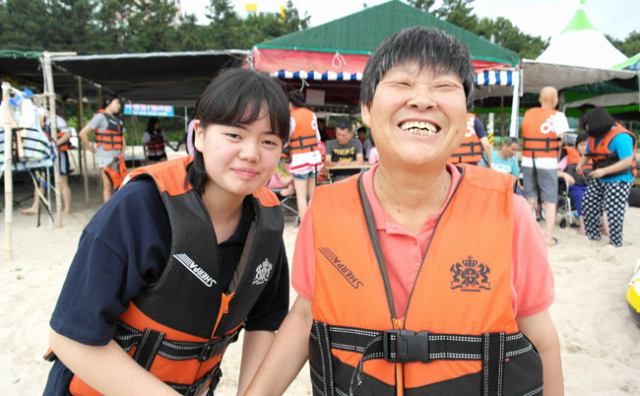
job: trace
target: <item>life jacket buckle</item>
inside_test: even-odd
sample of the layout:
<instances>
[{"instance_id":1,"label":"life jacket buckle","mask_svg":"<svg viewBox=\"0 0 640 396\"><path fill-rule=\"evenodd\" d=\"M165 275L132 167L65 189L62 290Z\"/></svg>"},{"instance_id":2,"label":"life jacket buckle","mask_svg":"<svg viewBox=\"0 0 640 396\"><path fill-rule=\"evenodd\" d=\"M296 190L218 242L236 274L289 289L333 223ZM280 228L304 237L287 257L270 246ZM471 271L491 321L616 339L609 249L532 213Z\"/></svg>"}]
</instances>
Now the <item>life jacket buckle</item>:
<instances>
[{"instance_id":1,"label":"life jacket buckle","mask_svg":"<svg viewBox=\"0 0 640 396\"><path fill-rule=\"evenodd\" d=\"M222 354L230 344L234 342L238 339L241 328L233 333L220 338L214 339L204 344L199 354L198 359L199 362L205 362L214 357Z\"/></svg>"},{"instance_id":2,"label":"life jacket buckle","mask_svg":"<svg viewBox=\"0 0 640 396\"><path fill-rule=\"evenodd\" d=\"M429 356L429 337L430 331L425 331L417 332L402 329L398 330L388 330L383 333L383 349L384 359L389 362L398 363L420 362L425 363L429 363L432 361Z\"/></svg>"}]
</instances>

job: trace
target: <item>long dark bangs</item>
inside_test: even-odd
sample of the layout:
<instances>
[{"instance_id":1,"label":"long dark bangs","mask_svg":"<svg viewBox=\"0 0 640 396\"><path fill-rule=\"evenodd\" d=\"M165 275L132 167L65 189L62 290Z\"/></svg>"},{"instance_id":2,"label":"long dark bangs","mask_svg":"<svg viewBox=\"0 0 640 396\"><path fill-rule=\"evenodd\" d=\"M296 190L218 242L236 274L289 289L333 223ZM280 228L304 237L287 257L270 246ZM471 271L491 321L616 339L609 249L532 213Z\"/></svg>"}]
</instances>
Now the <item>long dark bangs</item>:
<instances>
[{"instance_id":1,"label":"long dark bangs","mask_svg":"<svg viewBox=\"0 0 640 396\"><path fill-rule=\"evenodd\" d=\"M287 142L289 134L289 117L288 100L281 86L273 79L268 76L249 69L231 69L221 72L205 90L200 97L197 116L203 128L213 124L235 126L249 124L259 119L263 104L266 105L272 131L282 139L283 144Z\"/></svg>"}]
</instances>

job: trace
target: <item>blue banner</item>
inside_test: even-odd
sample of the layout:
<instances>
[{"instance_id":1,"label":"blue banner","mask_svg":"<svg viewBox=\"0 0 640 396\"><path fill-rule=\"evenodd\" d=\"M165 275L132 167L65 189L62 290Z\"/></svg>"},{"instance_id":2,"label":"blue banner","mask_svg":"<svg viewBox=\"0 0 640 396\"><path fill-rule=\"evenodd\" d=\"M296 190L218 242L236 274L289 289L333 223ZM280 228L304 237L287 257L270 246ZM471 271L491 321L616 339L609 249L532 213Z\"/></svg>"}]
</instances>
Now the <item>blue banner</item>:
<instances>
[{"instance_id":1,"label":"blue banner","mask_svg":"<svg viewBox=\"0 0 640 396\"><path fill-rule=\"evenodd\" d=\"M174 106L166 105L139 104L125 104L124 114L127 115L145 116L166 117L174 117Z\"/></svg>"}]
</instances>

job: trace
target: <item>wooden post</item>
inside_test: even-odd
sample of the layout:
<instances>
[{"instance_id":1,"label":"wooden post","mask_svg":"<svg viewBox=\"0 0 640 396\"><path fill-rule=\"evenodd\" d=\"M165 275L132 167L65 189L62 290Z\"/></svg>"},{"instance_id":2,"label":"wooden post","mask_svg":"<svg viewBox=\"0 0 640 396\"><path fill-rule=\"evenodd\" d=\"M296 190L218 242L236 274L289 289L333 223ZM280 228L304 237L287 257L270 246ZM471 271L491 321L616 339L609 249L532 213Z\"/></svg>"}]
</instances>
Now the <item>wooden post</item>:
<instances>
[{"instance_id":1,"label":"wooden post","mask_svg":"<svg viewBox=\"0 0 640 396\"><path fill-rule=\"evenodd\" d=\"M84 189L85 197L85 201L87 208L89 205L89 195L88 172L87 162L86 159L87 155L87 151L85 146L82 141L82 139L78 139L78 149L80 160L80 165L83 169ZM83 93L82 77L76 77L78 82L78 94L79 98L78 103L78 134L84 127Z\"/></svg>"},{"instance_id":2,"label":"wooden post","mask_svg":"<svg viewBox=\"0 0 640 396\"><path fill-rule=\"evenodd\" d=\"M4 231L5 235L5 262L13 261L12 242L12 222L13 200L12 173L12 131L11 122L12 116L9 108L10 92L11 85L7 82L2 82L2 103L0 109L0 118L4 131L4 151L5 155L4 162L4 176L5 198L5 227Z\"/></svg>"},{"instance_id":3,"label":"wooden post","mask_svg":"<svg viewBox=\"0 0 640 396\"><path fill-rule=\"evenodd\" d=\"M51 66L51 54L47 51L43 52L43 57L45 80L45 94L48 98L50 133L51 138L54 142L53 146L56 158L54 164L54 179L56 203L56 208L55 223L58 228L62 228L62 200L60 188L59 149L56 143L57 139L57 119L55 99L55 93L53 85L53 78ZM48 207L51 207L50 202Z\"/></svg>"}]
</instances>

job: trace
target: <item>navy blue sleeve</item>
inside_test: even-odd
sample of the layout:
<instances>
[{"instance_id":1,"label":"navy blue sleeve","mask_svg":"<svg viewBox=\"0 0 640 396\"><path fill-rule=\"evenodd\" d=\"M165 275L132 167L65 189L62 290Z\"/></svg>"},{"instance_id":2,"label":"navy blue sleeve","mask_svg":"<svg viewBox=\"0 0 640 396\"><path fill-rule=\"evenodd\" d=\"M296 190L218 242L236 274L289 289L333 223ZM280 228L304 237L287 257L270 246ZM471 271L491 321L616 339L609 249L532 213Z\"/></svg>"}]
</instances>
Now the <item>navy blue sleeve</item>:
<instances>
[{"instance_id":1,"label":"navy blue sleeve","mask_svg":"<svg viewBox=\"0 0 640 396\"><path fill-rule=\"evenodd\" d=\"M487 137L487 133L482 123L478 117L475 117L474 122L474 127L478 138Z\"/></svg>"},{"instance_id":2,"label":"navy blue sleeve","mask_svg":"<svg viewBox=\"0 0 640 396\"><path fill-rule=\"evenodd\" d=\"M156 187L152 180L141 180L128 183L125 187L117 191L113 196L94 216L84 230L50 322L51 327L58 333L83 344L92 345L106 345L114 335L117 318L128 309L129 301L147 285L158 279L166 264L171 242L171 231L168 216Z\"/></svg>"},{"instance_id":3,"label":"navy blue sleeve","mask_svg":"<svg viewBox=\"0 0 640 396\"><path fill-rule=\"evenodd\" d=\"M289 271L284 242L281 240L281 248L278 261L275 272L256 303L251 310L245 323L245 330L250 331L260 330L267 331L277 331L289 310Z\"/></svg>"}]
</instances>

